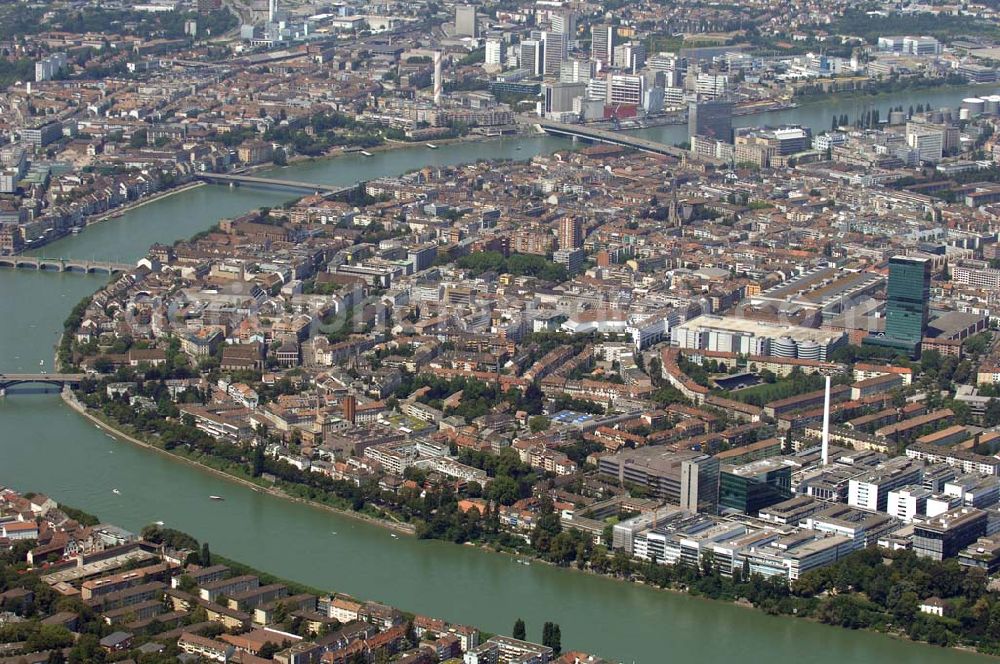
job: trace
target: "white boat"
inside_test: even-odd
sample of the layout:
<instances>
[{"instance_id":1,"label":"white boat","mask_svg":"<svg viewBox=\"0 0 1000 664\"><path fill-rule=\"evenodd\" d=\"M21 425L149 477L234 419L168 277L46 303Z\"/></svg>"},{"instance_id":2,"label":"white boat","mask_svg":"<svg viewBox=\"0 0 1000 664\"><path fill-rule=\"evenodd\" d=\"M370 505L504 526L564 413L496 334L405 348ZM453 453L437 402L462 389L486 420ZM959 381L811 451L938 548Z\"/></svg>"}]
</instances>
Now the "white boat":
<instances>
[{"instance_id":1,"label":"white boat","mask_svg":"<svg viewBox=\"0 0 1000 664\"><path fill-rule=\"evenodd\" d=\"M432 143L427 143L426 146L431 149L438 149L438 146Z\"/></svg>"},{"instance_id":2,"label":"white boat","mask_svg":"<svg viewBox=\"0 0 1000 664\"><path fill-rule=\"evenodd\" d=\"M112 493L116 495L120 495L120 491L116 488L112 490Z\"/></svg>"},{"instance_id":3,"label":"white boat","mask_svg":"<svg viewBox=\"0 0 1000 664\"><path fill-rule=\"evenodd\" d=\"M164 525L164 521L160 520L161 521L155 521L154 524L161 527Z\"/></svg>"},{"instance_id":4,"label":"white boat","mask_svg":"<svg viewBox=\"0 0 1000 664\"><path fill-rule=\"evenodd\" d=\"M398 539L398 535L394 533L391 533L390 536L395 539Z\"/></svg>"},{"instance_id":5,"label":"white boat","mask_svg":"<svg viewBox=\"0 0 1000 664\"><path fill-rule=\"evenodd\" d=\"M215 495L211 495L208 497L212 500L220 501L224 500L221 496Z\"/></svg>"},{"instance_id":6,"label":"white boat","mask_svg":"<svg viewBox=\"0 0 1000 664\"><path fill-rule=\"evenodd\" d=\"M362 150L360 151L363 156L368 157L372 156L372 153L369 152L364 150Z\"/></svg>"}]
</instances>

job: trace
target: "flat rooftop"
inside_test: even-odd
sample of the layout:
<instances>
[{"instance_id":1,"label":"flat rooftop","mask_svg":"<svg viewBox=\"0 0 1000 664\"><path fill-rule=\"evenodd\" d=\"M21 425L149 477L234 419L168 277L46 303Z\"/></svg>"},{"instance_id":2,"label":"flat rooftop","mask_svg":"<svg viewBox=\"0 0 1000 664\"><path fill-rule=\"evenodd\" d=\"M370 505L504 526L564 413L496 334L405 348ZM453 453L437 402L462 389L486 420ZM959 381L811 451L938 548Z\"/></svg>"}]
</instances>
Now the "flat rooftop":
<instances>
[{"instance_id":1,"label":"flat rooftop","mask_svg":"<svg viewBox=\"0 0 1000 664\"><path fill-rule=\"evenodd\" d=\"M925 336L929 338L939 338L948 339L975 325L984 318L978 314L954 311L945 313L929 321Z\"/></svg>"},{"instance_id":2,"label":"flat rooftop","mask_svg":"<svg viewBox=\"0 0 1000 664\"><path fill-rule=\"evenodd\" d=\"M730 474L740 476L751 476L791 467L779 458L771 458L753 461L745 464L735 465L728 464L723 466L721 470Z\"/></svg>"},{"instance_id":3,"label":"flat rooftop","mask_svg":"<svg viewBox=\"0 0 1000 664\"><path fill-rule=\"evenodd\" d=\"M843 334L827 330L790 325L783 325L736 317L721 317L709 315L702 315L687 321L677 327L689 329L703 329L773 338L790 337L798 341L813 341L819 344L827 344L840 338Z\"/></svg>"}]
</instances>

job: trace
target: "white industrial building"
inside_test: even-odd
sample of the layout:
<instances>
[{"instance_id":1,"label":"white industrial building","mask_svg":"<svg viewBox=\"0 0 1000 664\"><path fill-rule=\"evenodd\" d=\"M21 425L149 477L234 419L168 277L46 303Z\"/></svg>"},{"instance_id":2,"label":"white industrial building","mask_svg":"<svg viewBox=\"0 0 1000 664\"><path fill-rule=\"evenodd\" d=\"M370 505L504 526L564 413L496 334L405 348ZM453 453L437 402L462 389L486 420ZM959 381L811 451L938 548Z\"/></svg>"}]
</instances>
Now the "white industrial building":
<instances>
[{"instance_id":1,"label":"white industrial building","mask_svg":"<svg viewBox=\"0 0 1000 664\"><path fill-rule=\"evenodd\" d=\"M686 349L719 351L751 355L768 356L827 361L836 349L847 343L846 333L791 325L781 325L742 318L702 315L683 323L671 329L671 341L673 345Z\"/></svg>"},{"instance_id":2,"label":"white industrial building","mask_svg":"<svg viewBox=\"0 0 1000 664\"><path fill-rule=\"evenodd\" d=\"M921 486L907 486L888 492L887 513L892 516L906 523L912 522L915 517L924 516L927 512L927 501L934 494L928 489Z\"/></svg>"},{"instance_id":3,"label":"white industrial building","mask_svg":"<svg viewBox=\"0 0 1000 664\"><path fill-rule=\"evenodd\" d=\"M890 492L897 489L922 482L923 464L904 457L898 457L881 464L871 472L849 480L848 505L869 511L887 511Z\"/></svg>"}]
</instances>

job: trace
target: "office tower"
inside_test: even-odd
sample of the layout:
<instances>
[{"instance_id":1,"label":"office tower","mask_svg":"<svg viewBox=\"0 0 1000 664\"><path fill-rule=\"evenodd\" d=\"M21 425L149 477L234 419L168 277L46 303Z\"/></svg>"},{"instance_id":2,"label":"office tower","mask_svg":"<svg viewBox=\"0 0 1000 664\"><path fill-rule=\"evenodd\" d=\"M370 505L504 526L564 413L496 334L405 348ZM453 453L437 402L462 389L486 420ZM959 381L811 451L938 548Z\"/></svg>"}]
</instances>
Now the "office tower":
<instances>
[{"instance_id":1,"label":"office tower","mask_svg":"<svg viewBox=\"0 0 1000 664\"><path fill-rule=\"evenodd\" d=\"M917 354L928 323L930 290L930 260L925 258L902 256L895 256L890 259L884 337L877 338L876 345L883 345L905 351L913 355Z\"/></svg>"},{"instance_id":2,"label":"office tower","mask_svg":"<svg viewBox=\"0 0 1000 664\"><path fill-rule=\"evenodd\" d=\"M633 73L636 73L644 67L646 58L646 51L644 45L639 42L630 42L614 47L613 52L614 67Z\"/></svg>"},{"instance_id":3,"label":"office tower","mask_svg":"<svg viewBox=\"0 0 1000 664\"><path fill-rule=\"evenodd\" d=\"M560 249L570 249L582 247L583 243L583 225L581 220L576 218L566 217L560 221L559 228L558 242Z\"/></svg>"},{"instance_id":4,"label":"office tower","mask_svg":"<svg viewBox=\"0 0 1000 664\"><path fill-rule=\"evenodd\" d=\"M550 31L542 32L542 37L544 45L544 75L558 77L560 73L561 63L567 59L567 43L568 39L567 35L557 33Z\"/></svg>"},{"instance_id":5,"label":"office tower","mask_svg":"<svg viewBox=\"0 0 1000 664\"><path fill-rule=\"evenodd\" d=\"M61 72L67 65L67 57L66 53L58 52L60 53L54 53L42 59L35 63L35 82L41 82L50 80Z\"/></svg>"},{"instance_id":6,"label":"office tower","mask_svg":"<svg viewBox=\"0 0 1000 664\"><path fill-rule=\"evenodd\" d=\"M520 48L520 67L528 71L533 76L538 76L542 74L544 70L544 45L542 41L533 39L521 41Z\"/></svg>"},{"instance_id":7,"label":"office tower","mask_svg":"<svg viewBox=\"0 0 1000 664\"><path fill-rule=\"evenodd\" d=\"M642 104L645 91L645 78L639 75L623 74L610 74L606 80L607 91L605 98L606 103L613 105L632 105L637 106Z\"/></svg>"},{"instance_id":8,"label":"office tower","mask_svg":"<svg viewBox=\"0 0 1000 664\"><path fill-rule=\"evenodd\" d=\"M623 484L627 482L646 488L650 494L658 499L693 511L717 513L719 496L720 464L718 458L694 451L676 451L664 446L647 446L604 456L599 460L598 471L600 475Z\"/></svg>"},{"instance_id":9,"label":"office tower","mask_svg":"<svg viewBox=\"0 0 1000 664\"><path fill-rule=\"evenodd\" d=\"M553 257L553 262L557 264L565 267L568 274L574 274L582 268L586 260L585 250L577 248L578 249L560 249L554 252Z\"/></svg>"},{"instance_id":10,"label":"office tower","mask_svg":"<svg viewBox=\"0 0 1000 664\"><path fill-rule=\"evenodd\" d=\"M561 64L559 81L565 83L588 83L593 77L595 73L594 68L595 62L576 59L568 59Z\"/></svg>"},{"instance_id":11,"label":"office tower","mask_svg":"<svg viewBox=\"0 0 1000 664\"><path fill-rule=\"evenodd\" d=\"M701 455L694 458L681 461L680 506L693 512L716 514L718 510L720 477L720 463L717 458L706 455Z\"/></svg>"},{"instance_id":12,"label":"office tower","mask_svg":"<svg viewBox=\"0 0 1000 664\"><path fill-rule=\"evenodd\" d=\"M776 459L763 459L738 465L722 465L720 469L719 492L719 504L721 508L737 511L749 515L756 516L760 510L787 500L793 496L791 489L791 468Z\"/></svg>"},{"instance_id":13,"label":"office tower","mask_svg":"<svg viewBox=\"0 0 1000 664\"><path fill-rule=\"evenodd\" d=\"M608 82L606 78L592 78L589 82L587 88L587 98L593 100L598 100L606 103L608 99Z\"/></svg>"},{"instance_id":14,"label":"office tower","mask_svg":"<svg viewBox=\"0 0 1000 664\"><path fill-rule=\"evenodd\" d=\"M988 516L986 512L970 507L958 507L915 525L913 537L913 550L917 557L931 558L938 561L953 557L966 547L975 542L978 538L986 535Z\"/></svg>"},{"instance_id":15,"label":"office tower","mask_svg":"<svg viewBox=\"0 0 1000 664\"><path fill-rule=\"evenodd\" d=\"M455 36L465 36L474 37L478 36L477 29L477 11L475 6L471 5L456 5L455 24Z\"/></svg>"},{"instance_id":16,"label":"office tower","mask_svg":"<svg viewBox=\"0 0 1000 664\"><path fill-rule=\"evenodd\" d=\"M649 57L646 64L649 69L659 74L663 74L664 78L663 85L666 87L671 87L682 88L684 83L687 69L687 62L686 58L679 58L675 54L671 53L660 52Z\"/></svg>"},{"instance_id":17,"label":"office tower","mask_svg":"<svg viewBox=\"0 0 1000 664\"><path fill-rule=\"evenodd\" d=\"M907 144L916 154L916 158L921 161L934 163L943 159L945 132L938 128L932 128L920 123L907 122L905 137Z\"/></svg>"},{"instance_id":18,"label":"office tower","mask_svg":"<svg viewBox=\"0 0 1000 664\"><path fill-rule=\"evenodd\" d=\"M615 42L615 36L616 32L614 26L605 24L599 24L591 26L591 59L606 65L611 64Z\"/></svg>"},{"instance_id":19,"label":"office tower","mask_svg":"<svg viewBox=\"0 0 1000 664\"><path fill-rule=\"evenodd\" d=\"M690 102L688 106L688 129L689 137L700 136L711 138L728 143L732 143L732 102L714 100L701 102Z\"/></svg>"},{"instance_id":20,"label":"office tower","mask_svg":"<svg viewBox=\"0 0 1000 664\"><path fill-rule=\"evenodd\" d=\"M692 89L700 98L709 99L716 99L725 95L729 86L729 76L722 74L698 73L693 76L689 82Z\"/></svg>"},{"instance_id":21,"label":"office tower","mask_svg":"<svg viewBox=\"0 0 1000 664\"><path fill-rule=\"evenodd\" d=\"M572 40L576 34L577 23L576 14L571 11L563 11L552 14L551 21L552 32L560 34L566 35L568 40Z\"/></svg>"},{"instance_id":22,"label":"office tower","mask_svg":"<svg viewBox=\"0 0 1000 664\"><path fill-rule=\"evenodd\" d=\"M490 66L502 67L505 61L506 55L506 46L502 39L496 38L491 38L486 40L485 49L485 65Z\"/></svg>"}]
</instances>

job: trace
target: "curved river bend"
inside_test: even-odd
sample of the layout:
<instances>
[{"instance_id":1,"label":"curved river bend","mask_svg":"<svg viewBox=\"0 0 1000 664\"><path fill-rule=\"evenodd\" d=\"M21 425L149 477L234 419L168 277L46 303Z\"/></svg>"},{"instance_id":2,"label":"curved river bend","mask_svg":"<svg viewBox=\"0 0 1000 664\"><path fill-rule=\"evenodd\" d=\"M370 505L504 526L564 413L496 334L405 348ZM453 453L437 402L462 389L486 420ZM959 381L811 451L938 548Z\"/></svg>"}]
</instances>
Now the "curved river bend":
<instances>
[{"instance_id":1,"label":"curved river bend","mask_svg":"<svg viewBox=\"0 0 1000 664\"><path fill-rule=\"evenodd\" d=\"M515 617L525 618L529 638L540 640L543 621L560 622L564 644L625 662L645 664L689 660L816 664L907 662L911 664L962 664L982 657L784 618L777 618L724 603L702 600L541 565L519 566L510 557L446 543L391 537L386 530L320 510L264 495L177 461L115 440L61 404L57 395L15 392L0 400L0 484L43 492L135 531L158 519L208 542L219 552L265 570L321 588L384 601L403 609L476 625L493 632L509 633ZM132 261L154 242L170 242L204 229L223 217L286 201L287 195L275 192L206 186L157 201L45 247L44 255ZM49 366L62 322L72 305L104 283L102 277L23 271L0 271L0 371L34 371L42 360ZM571 145L567 140L532 138L402 150L299 164L272 172L291 179L342 184L423 167L497 158L521 159ZM868 100L848 99L841 103L818 104L756 118L738 118L737 124L798 122L822 131L835 113L855 114ZM875 97L877 107L923 103L954 106L968 91L925 91L913 98ZM673 143L684 140L682 126L644 130L646 136ZM209 501L208 495L223 495L226 501Z\"/></svg>"}]
</instances>

